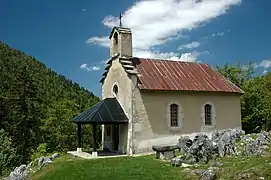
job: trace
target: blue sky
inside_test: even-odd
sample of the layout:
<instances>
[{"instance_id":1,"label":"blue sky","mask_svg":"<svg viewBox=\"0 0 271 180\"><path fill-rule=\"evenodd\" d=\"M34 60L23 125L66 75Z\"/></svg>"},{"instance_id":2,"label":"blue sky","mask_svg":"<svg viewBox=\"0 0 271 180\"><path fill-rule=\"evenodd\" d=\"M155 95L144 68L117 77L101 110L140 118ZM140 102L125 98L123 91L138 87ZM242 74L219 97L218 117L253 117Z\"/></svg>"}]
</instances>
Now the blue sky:
<instances>
[{"instance_id":1,"label":"blue sky","mask_svg":"<svg viewBox=\"0 0 271 180\"><path fill-rule=\"evenodd\" d=\"M163 0L149 1L121 0L117 1L107 0L94 1L90 0L83 0L73 1L69 0L61 1L49 0L45 1L25 0L0 0L0 41L1 41L32 56L57 72L75 81L95 94L101 97L101 85L99 81L103 72L104 63L109 57L108 36L113 26L118 24L118 13L123 12L123 25L132 29L133 39L134 56L141 57L170 59L184 61L198 61L212 65L239 62L245 65L249 62L255 63L257 73L261 74L271 70L271 52L270 48L271 34L271 22L269 18L271 1L267 0L203 0L199 1L193 0Z\"/></svg>"}]
</instances>

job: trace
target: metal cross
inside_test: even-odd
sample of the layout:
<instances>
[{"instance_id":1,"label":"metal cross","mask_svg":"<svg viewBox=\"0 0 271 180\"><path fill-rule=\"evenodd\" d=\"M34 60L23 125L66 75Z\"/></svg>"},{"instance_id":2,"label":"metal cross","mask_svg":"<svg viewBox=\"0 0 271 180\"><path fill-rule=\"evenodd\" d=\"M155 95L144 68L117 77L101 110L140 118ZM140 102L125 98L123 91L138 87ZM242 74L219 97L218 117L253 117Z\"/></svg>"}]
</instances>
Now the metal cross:
<instances>
[{"instance_id":1,"label":"metal cross","mask_svg":"<svg viewBox=\"0 0 271 180\"><path fill-rule=\"evenodd\" d=\"M119 19L120 21L119 26L122 27L122 21L121 23L122 15L120 12Z\"/></svg>"}]
</instances>

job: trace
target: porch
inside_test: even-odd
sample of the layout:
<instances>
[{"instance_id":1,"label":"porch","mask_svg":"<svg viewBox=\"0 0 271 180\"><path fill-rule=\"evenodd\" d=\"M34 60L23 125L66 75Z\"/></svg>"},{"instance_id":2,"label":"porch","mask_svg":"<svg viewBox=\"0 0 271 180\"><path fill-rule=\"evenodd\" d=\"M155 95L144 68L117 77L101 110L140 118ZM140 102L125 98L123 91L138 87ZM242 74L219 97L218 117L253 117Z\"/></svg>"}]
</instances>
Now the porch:
<instances>
[{"instance_id":1,"label":"porch","mask_svg":"<svg viewBox=\"0 0 271 180\"><path fill-rule=\"evenodd\" d=\"M88 110L87 110L72 118L72 121L77 124L78 147L76 151L68 151L67 153L71 155L88 159L90 158L103 157L111 157L118 156L126 154L127 142L128 123L129 121L127 116L116 98L106 98L98 103ZM86 125L91 123L92 127L92 146L93 144L92 152L82 152L82 125ZM97 140L96 136L97 132L97 125L102 125L102 150L100 151L97 150Z\"/></svg>"}]
</instances>

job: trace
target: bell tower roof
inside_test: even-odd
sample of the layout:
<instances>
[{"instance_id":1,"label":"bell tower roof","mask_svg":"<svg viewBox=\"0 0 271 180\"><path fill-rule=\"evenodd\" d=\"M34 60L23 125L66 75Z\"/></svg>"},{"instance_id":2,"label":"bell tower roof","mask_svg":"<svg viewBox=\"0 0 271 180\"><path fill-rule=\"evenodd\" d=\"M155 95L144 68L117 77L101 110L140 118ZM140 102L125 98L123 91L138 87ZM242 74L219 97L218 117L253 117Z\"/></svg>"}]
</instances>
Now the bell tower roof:
<instances>
[{"instance_id":1,"label":"bell tower roof","mask_svg":"<svg viewBox=\"0 0 271 180\"><path fill-rule=\"evenodd\" d=\"M111 39L116 29L117 32L118 30L118 33L128 34L132 34L132 33L130 28L119 27L115 26L112 30L109 36L109 39Z\"/></svg>"}]
</instances>

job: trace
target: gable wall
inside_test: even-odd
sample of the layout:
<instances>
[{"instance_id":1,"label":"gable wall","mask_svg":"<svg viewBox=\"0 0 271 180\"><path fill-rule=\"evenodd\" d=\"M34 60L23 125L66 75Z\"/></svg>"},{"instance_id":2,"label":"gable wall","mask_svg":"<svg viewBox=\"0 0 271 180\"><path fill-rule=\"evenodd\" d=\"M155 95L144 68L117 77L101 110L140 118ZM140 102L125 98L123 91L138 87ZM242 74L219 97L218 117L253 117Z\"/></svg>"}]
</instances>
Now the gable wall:
<instances>
[{"instance_id":1,"label":"gable wall","mask_svg":"<svg viewBox=\"0 0 271 180\"><path fill-rule=\"evenodd\" d=\"M207 101L212 102L215 107L216 115L216 128L220 130L228 128L241 128L241 118L240 95L233 95L218 93L176 92L141 92L137 89L135 93L136 98L135 99L134 136L134 146L136 152L145 152L152 151L151 146L161 144L176 144L181 135L188 135L192 137L199 132L205 132L209 136L214 129L205 129L203 125L203 121L201 117L202 107ZM182 127L173 130L169 128L167 117L168 112L167 110L168 104L173 101L174 101L180 104L182 108L183 121L181 123Z\"/></svg>"},{"instance_id":2,"label":"gable wall","mask_svg":"<svg viewBox=\"0 0 271 180\"><path fill-rule=\"evenodd\" d=\"M131 80L128 76L121 64L120 65L119 59L114 59L106 77L102 86L102 99L107 98L114 97L113 94L113 87L115 83L117 84L118 88L118 94L117 98L125 111L129 119L130 119L131 115ZM127 140L127 133L128 131L127 124L124 124L120 125L120 138L119 142L121 151L126 152ZM106 134L104 131L103 135L104 143L102 143L106 146L110 146L111 140L110 141L111 136L106 136ZM105 125L105 129L106 127L111 125Z\"/></svg>"}]
</instances>

